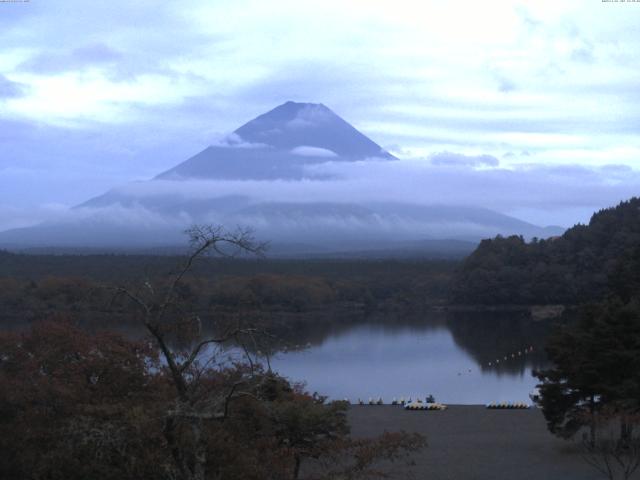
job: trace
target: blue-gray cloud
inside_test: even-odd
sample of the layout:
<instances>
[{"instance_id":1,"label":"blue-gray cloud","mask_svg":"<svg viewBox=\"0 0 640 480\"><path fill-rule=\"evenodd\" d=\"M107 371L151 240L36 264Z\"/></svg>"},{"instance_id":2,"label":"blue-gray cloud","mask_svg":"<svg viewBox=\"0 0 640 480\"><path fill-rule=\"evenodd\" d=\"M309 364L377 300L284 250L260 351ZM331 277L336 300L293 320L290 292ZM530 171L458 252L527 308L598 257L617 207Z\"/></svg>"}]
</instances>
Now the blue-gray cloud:
<instances>
[{"instance_id":1,"label":"blue-gray cloud","mask_svg":"<svg viewBox=\"0 0 640 480\"><path fill-rule=\"evenodd\" d=\"M32 57L18 66L18 70L25 70L30 72L43 74L52 73L58 73L71 70L81 70L92 66L96 66L112 65L122 59L123 55L119 52L102 43L96 43L74 49L68 52L63 53L51 52L41 52Z\"/></svg>"},{"instance_id":2,"label":"blue-gray cloud","mask_svg":"<svg viewBox=\"0 0 640 480\"><path fill-rule=\"evenodd\" d=\"M4 75L0 74L0 101L3 99L20 97L26 93L26 86L18 82L14 82L6 78Z\"/></svg>"},{"instance_id":3,"label":"blue-gray cloud","mask_svg":"<svg viewBox=\"0 0 640 480\"><path fill-rule=\"evenodd\" d=\"M493 167L497 167L500 162L496 157L489 155L477 155L473 156L450 152L445 151L432 154L430 157L431 164L437 166L457 166L480 167L486 166Z\"/></svg>"},{"instance_id":4,"label":"blue-gray cloud","mask_svg":"<svg viewBox=\"0 0 640 480\"><path fill-rule=\"evenodd\" d=\"M609 206L637 194L637 186L640 182L640 171L613 164L595 168L573 165L552 166L531 164L516 169L494 168L477 169L463 163L435 165L426 161L401 161L392 162L328 162L309 168L307 177L300 180L159 180L130 183L113 189L110 194L128 201L99 206L99 215L125 222L134 218L136 222L177 224L193 220L190 211L180 212L180 205L188 205L190 201L204 208L210 202L222 197L239 199L251 203L293 202L310 203L317 202L346 203L366 206L387 202L411 205L450 205L484 207L516 216L536 224L570 226L578 222L587 222L594 211ZM3 207L0 211L0 229L37 220L74 218L78 216L90 217L95 206L79 211L66 211L60 206L35 205L30 208ZM168 203L171 207L166 214L145 206ZM220 221L218 208L209 208L212 221ZM464 159L465 155L448 153L451 158Z\"/></svg>"}]
</instances>

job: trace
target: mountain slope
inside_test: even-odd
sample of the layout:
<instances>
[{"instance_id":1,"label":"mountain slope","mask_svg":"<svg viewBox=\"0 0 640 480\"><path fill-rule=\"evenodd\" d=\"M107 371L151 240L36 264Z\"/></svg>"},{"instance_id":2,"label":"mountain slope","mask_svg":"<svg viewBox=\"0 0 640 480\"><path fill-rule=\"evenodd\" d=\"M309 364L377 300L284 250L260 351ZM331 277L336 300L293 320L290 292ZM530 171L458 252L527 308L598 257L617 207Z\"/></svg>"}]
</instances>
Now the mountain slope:
<instances>
[{"instance_id":1,"label":"mountain slope","mask_svg":"<svg viewBox=\"0 0 640 480\"><path fill-rule=\"evenodd\" d=\"M158 175L156 179L204 178L211 179L265 179L286 178L295 179L304 177L304 166L329 161L355 161L373 158L391 160L395 158L325 106L321 104L288 102L254 119L237 129L219 145L211 146L177 166Z\"/></svg>"},{"instance_id":2,"label":"mountain slope","mask_svg":"<svg viewBox=\"0 0 640 480\"><path fill-rule=\"evenodd\" d=\"M243 141L255 144L264 144L282 150L290 150L300 146L307 146L325 149L334 152L337 156L345 159L358 160L375 157L392 159L394 157L337 115L323 104L318 104L287 102L243 125L234 132Z\"/></svg>"}]
</instances>

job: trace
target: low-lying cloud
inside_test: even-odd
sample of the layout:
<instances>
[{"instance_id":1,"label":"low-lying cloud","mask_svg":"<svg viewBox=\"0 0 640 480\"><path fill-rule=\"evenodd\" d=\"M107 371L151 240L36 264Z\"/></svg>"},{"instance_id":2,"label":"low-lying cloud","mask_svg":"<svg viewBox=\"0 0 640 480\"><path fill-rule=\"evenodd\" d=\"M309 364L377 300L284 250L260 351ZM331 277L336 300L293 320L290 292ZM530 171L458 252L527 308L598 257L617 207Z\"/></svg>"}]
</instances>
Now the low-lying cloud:
<instances>
[{"instance_id":1,"label":"low-lying cloud","mask_svg":"<svg viewBox=\"0 0 640 480\"><path fill-rule=\"evenodd\" d=\"M331 150L324 148L309 146L299 146L291 150L291 153L295 155L307 157L333 158L339 156Z\"/></svg>"},{"instance_id":2,"label":"low-lying cloud","mask_svg":"<svg viewBox=\"0 0 640 480\"><path fill-rule=\"evenodd\" d=\"M474 156L459 154L446 151L433 154L429 158L432 165L441 166L459 166L482 167L482 166L497 167L500 162L496 157L489 155L478 155Z\"/></svg>"},{"instance_id":3,"label":"low-lying cloud","mask_svg":"<svg viewBox=\"0 0 640 480\"><path fill-rule=\"evenodd\" d=\"M298 202L303 203L330 202L364 204L387 202L428 205L460 205L484 207L508 214L529 211L529 216L522 219L540 224L570 226L575 223L588 221L590 213L638 194L640 172L623 165L609 165L591 168L578 165L553 166L530 164L515 168L488 168L484 156L468 157L458 154L451 154L452 161L444 161L444 154L438 154L439 162L401 160L397 161L326 162L306 167L307 177L299 180L195 180L142 182L130 184L115 189L119 194L142 198L173 195L186 199L204 199L232 195L247 197L253 202Z\"/></svg>"},{"instance_id":4,"label":"low-lying cloud","mask_svg":"<svg viewBox=\"0 0 640 480\"><path fill-rule=\"evenodd\" d=\"M25 94L26 90L26 86L18 82L11 81L6 77L0 73L0 102L4 99L13 98L19 97Z\"/></svg>"},{"instance_id":5,"label":"low-lying cloud","mask_svg":"<svg viewBox=\"0 0 640 480\"><path fill-rule=\"evenodd\" d=\"M111 203L98 207L68 209L60 205L25 208L0 207L0 230L32 225L41 221L58 222L88 220L117 224L135 223L148 226L185 225L197 221L224 222L226 212L264 203L331 204L350 204L364 207L384 203L415 205L448 205L482 207L513 216L541 226L556 225L567 227L579 222L587 222L594 211L639 194L640 172L626 165L611 164L600 167L587 167L575 164L553 166L531 163L509 168L501 167L497 159L488 155L469 156L457 153L441 152L422 160L377 161L373 160L354 162L332 161L331 157L320 163L306 165L303 179L249 180L153 180L125 184L110 191ZM253 212L232 218L242 218L248 223L261 224L261 212ZM407 220L398 219L392 228L419 228ZM328 215L326 222L349 222L349 214L342 214L339 220ZM172 205L166 213L148 205ZM223 208L219 202L209 205L207 201L227 197ZM198 216L192 213L193 201L198 205ZM377 221L372 216L367 222Z\"/></svg>"}]
</instances>

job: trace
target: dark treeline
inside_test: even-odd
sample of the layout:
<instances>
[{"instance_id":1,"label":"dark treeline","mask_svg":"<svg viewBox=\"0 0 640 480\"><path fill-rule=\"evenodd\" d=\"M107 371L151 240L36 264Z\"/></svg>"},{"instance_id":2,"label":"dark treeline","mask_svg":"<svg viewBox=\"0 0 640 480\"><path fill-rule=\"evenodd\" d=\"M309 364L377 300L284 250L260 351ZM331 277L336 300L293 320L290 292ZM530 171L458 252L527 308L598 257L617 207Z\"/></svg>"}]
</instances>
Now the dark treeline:
<instances>
[{"instance_id":1,"label":"dark treeline","mask_svg":"<svg viewBox=\"0 0 640 480\"><path fill-rule=\"evenodd\" d=\"M319 312L332 313L346 311L364 314L401 306L414 308L445 303L448 294L449 282L456 265L454 261L346 260L287 260L202 258L181 287L181 299L203 316L242 313L270 319L295 317L296 322L317 320ZM114 285L126 285L133 289L139 288L147 282L159 284L184 261L182 257L122 255L31 255L0 252L0 320L5 325L22 324L61 315L86 324L101 326L130 323L133 319L127 306L112 302Z\"/></svg>"},{"instance_id":2,"label":"dark treeline","mask_svg":"<svg viewBox=\"0 0 640 480\"><path fill-rule=\"evenodd\" d=\"M447 260L416 258L404 259L307 259L243 258L227 258L212 257L201 259L192 271L195 276L209 276L272 274L312 275L334 278L361 278L374 279L382 277L393 278L412 276L418 278L440 272L451 272L458 262L454 260ZM121 280L125 278L134 278L150 274L165 274L174 269L183 261L184 255L139 255L123 254L67 255L11 253L0 249L0 277L7 277L35 279L52 275L77 277L81 276L106 281Z\"/></svg>"},{"instance_id":3,"label":"dark treeline","mask_svg":"<svg viewBox=\"0 0 640 480\"><path fill-rule=\"evenodd\" d=\"M540 381L541 405L550 431L563 438L577 438L582 431L581 446L584 460L610 478L630 478L640 466L640 273L639 199L633 199L614 208L595 214L590 225L582 229L582 251L597 251L597 262L606 280L605 288L580 291L576 298L581 304L566 310L558 327L549 337L546 349L551 367L535 373ZM587 272L586 278L593 276L593 272Z\"/></svg>"},{"instance_id":4,"label":"dark treeline","mask_svg":"<svg viewBox=\"0 0 640 480\"><path fill-rule=\"evenodd\" d=\"M539 380L540 402L549 430L559 437L573 439L581 432L582 442L578 444L585 461L610 478L629 478L640 466L640 314L640 198L633 198L612 208L601 210L593 215L588 225L576 225L559 237L528 242L518 236L486 240L460 265L452 282L452 301L463 304L482 305L506 305L561 304L567 306L552 332L545 338L548 367L534 372ZM469 323L464 330L465 335L474 335L474 323Z\"/></svg>"},{"instance_id":5,"label":"dark treeline","mask_svg":"<svg viewBox=\"0 0 640 480\"><path fill-rule=\"evenodd\" d=\"M602 210L593 215L588 225L577 225L565 232L562 236L543 240L534 239L528 243L520 236L502 237L482 241L478 248L463 262L452 283L452 302L464 304L578 304L604 297L614 284L621 289L631 291L639 286L633 272L640 269L640 198L633 198L614 207Z\"/></svg>"}]
</instances>

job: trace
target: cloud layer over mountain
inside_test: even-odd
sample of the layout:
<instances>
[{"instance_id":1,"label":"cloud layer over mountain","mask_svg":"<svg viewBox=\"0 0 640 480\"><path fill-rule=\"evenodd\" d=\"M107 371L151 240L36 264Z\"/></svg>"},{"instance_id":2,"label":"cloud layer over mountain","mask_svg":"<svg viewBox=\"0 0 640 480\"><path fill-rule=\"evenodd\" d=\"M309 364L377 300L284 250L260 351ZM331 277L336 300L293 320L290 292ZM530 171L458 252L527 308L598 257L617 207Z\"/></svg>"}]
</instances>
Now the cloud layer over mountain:
<instances>
[{"instance_id":1,"label":"cloud layer over mountain","mask_svg":"<svg viewBox=\"0 0 640 480\"><path fill-rule=\"evenodd\" d=\"M198 180L139 182L117 187L114 192L142 198L156 196L175 195L188 199L203 199L238 194L259 201L279 201L317 202L329 199L336 202L358 202L393 201L406 203L456 205L478 205L518 216L522 212L529 212L524 218L539 224L557 224L570 227L572 219L586 222L593 211L638 194L640 173L624 165L608 165L597 168L574 165L555 166L527 165L517 168L473 168L470 164L475 162L475 158L451 153L451 161L444 161L449 153L441 153L435 156L437 163L427 160L402 160L394 162L368 161L349 163L330 161L305 167L306 178L293 180Z\"/></svg>"},{"instance_id":2,"label":"cloud layer over mountain","mask_svg":"<svg viewBox=\"0 0 640 480\"><path fill-rule=\"evenodd\" d=\"M305 167L305 177L301 179L243 180L184 180L180 181L160 180L129 183L112 189L111 194L143 199L165 196L177 197L186 200L202 200L232 195L246 197L255 202L314 202L323 201L367 203L379 201L425 204L478 205L522 218L536 224L570 226L577 221L586 222L593 211L639 193L640 173L625 165L607 165L602 167L527 165L516 168L487 167L486 158L478 164L477 158L444 152L436 155L431 160L367 161L350 163L326 161L322 163ZM78 209L69 211L62 205L51 204L35 209L0 206L0 228L5 229L33 224L43 220L56 220L78 215ZM144 216L146 210L140 206L136 214ZM149 212L151 219L156 215Z\"/></svg>"}]
</instances>

